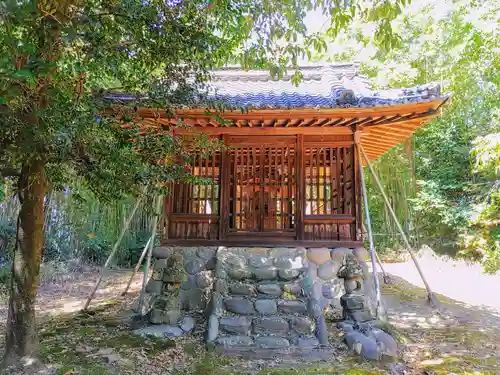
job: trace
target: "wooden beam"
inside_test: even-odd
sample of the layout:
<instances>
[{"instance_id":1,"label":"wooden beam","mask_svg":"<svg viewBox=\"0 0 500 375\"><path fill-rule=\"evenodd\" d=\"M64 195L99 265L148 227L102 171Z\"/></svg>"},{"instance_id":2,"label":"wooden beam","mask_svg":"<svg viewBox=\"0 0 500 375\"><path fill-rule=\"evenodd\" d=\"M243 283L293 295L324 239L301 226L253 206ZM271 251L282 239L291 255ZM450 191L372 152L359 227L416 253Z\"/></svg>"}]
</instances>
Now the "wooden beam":
<instances>
[{"instance_id":1,"label":"wooden beam","mask_svg":"<svg viewBox=\"0 0 500 375\"><path fill-rule=\"evenodd\" d=\"M306 127L302 128L285 128L279 127L273 128L269 127L263 128L247 128L225 127L212 128L210 127L203 128L199 127L193 127L186 129L176 129L176 134L180 134L201 133L219 135L223 134L234 135L294 135L298 134L319 135L353 134L352 130L347 127L321 128L317 127L311 128Z\"/></svg>"},{"instance_id":2,"label":"wooden beam","mask_svg":"<svg viewBox=\"0 0 500 375\"><path fill-rule=\"evenodd\" d=\"M340 118L365 117L372 116L373 114L381 116L391 116L399 114L416 112L417 113L427 112L430 109L436 110L446 100L439 98L429 102L411 103L397 105L368 107L359 108L355 107L349 108L338 108L316 109L311 108L305 109L273 109L253 110L248 113L241 113L241 111L226 111L221 114L226 118L239 119L288 118L306 118L325 117ZM144 117L163 118L167 118L167 111L148 108L140 108L135 112L140 116ZM197 117L201 116L206 117L208 112L204 109L188 109L177 111L177 116L184 117ZM211 111L211 113L216 113L216 111Z\"/></svg>"}]
</instances>

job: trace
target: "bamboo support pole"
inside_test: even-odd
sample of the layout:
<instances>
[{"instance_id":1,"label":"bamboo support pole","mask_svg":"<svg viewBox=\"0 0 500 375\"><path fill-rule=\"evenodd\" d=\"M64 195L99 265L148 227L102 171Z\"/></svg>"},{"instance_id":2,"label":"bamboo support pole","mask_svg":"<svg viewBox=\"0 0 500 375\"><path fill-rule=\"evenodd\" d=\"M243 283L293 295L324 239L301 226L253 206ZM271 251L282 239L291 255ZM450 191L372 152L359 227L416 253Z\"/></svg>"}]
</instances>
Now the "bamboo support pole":
<instances>
[{"instance_id":1,"label":"bamboo support pole","mask_svg":"<svg viewBox=\"0 0 500 375\"><path fill-rule=\"evenodd\" d=\"M372 234L371 218L370 217L368 200L366 190L366 186L363 167L362 162L361 155L358 148L357 152L358 156L360 173L361 187L363 197L365 218L369 242L369 251L371 259L372 266L372 270L374 281L376 296L376 310L377 318L381 318L381 298L380 285L377 273L376 256L374 242Z\"/></svg>"},{"instance_id":2,"label":"bamboo support pole","mask_svg":"<svg viewBox=\"0 0 500 375\"><path fill-rule=\"evenodd\" d=\"M146 264L145 264L143 280L139 301L138 306L138 313L142 315L143 307L146 291L146 287L148 280L149 276L149 272L152 256L152 251L154 247L159 217L160 217L161 213L160 211L163 200L163 196L159 194L156 198L153 217L151 223L151 240L147 251Z\"/></svg>"},{"instance_id":3,"label":"bamboo support pole","mask_svg":"<svg viewBox=\"0 0 500 375\"><path fill-rule=\"evenodd\" d=\"M122 293L122 296L125 296L128 291L133 280L133 279L137 273L149 248L150 242L152 241L152 237L150 237L142 252L142 253L135 267L131 276L125 289Z\"/></svg>"},{"instance_id":4,"label":"bamboo support pole","mask_svg":"<svg viewBox=\"0 0 500 375\"><path fill-rule=\"evenodd\" d=\"M416 267L425 286L428 293L428 300L431 305L432 306L437 308L439 306L439 302L430 287L425 277L417 259L412 251L411 246L407 237L393 209L381 184L361 144L360 144L356 138L356 144L361 152L365 160L371 174L377 186L381 193L384 200L386 206L395 223L397 228L401 235L412 260Z\"/></svg>"},{"instance_id":5,"label":"bamboo support pole","mask_svg":"<svg viewBox=\"0 0 500 375\"><path fill-rule=\"evenodd\" d=\"M105 272L111 261L116 253L123 238L130 225L131 222L147 190L147 186L145 186L141 195L137 199L135 204L127 220L124 225L120 234L114 245L112 250L105 263L100 273L98 280L95 285L88 298L83 309L85 311L87 310L99 287L102 281Z\"/></svg>"},{"instance_id":6,"label":"bamboo support pole","mask_svg":"<svg viewBox=\"0 0 500 375\"><path fill-rule=\"evenodd\" d=\"M382 272L385 285L386 284L392 284L392 280L388 274L386 272L383 266L383 264L379 256L377 251L375 251L376 260ZM362 223L364 233L365 232L367 232L366 228L364 223ZM372 233L372 237L373 236L377 234Z\"/></svg>"}]
</instances>

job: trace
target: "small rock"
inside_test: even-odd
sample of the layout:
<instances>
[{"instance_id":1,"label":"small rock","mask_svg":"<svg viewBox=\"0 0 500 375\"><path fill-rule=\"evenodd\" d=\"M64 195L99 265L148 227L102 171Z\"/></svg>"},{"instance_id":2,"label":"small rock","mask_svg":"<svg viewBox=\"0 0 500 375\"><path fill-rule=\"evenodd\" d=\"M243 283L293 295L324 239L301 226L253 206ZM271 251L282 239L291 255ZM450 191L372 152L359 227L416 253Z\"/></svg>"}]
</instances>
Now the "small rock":
<instances>
[{"instance_id":1,"label":"small rock","mask_svg":"<svg viewBox=\"0 0 500 375\"><path fill-rule=\"evenodd\" d=\"M284 280L291 280L296 278L300 275L300 271L296 269L280 269L278 272L279 277Z\"/></svg>"},{"instance_id":2,"label":"small rock","mask_svg":"<svg viewBox=\"0 0 500 375\"><path fill-rule=\"evenodd\" d=\"M232 298L228 298L223 301L227 310L236 314L249 315L254 313L254 306L252 302L247 299L240 297L234 297Z\"/></svg>"},{"instance_id":3,"label":"small rock","mask_svg":"<svg viewBox=\"0 0 500 375\"><path fill-rule=\"evenodd\" d=\"M232 294L240 295L249 296L253 295L255 293L255 289L253 285L249 284L239 283L237 283L230 286L230 290Z\"/></svg>"},{"instance_id":4,"label":"small rock","mask_svg":"<svg viewBox=\"0 0 500 375\"><path fill-rule=\"evenodd\" d=\"M184 268L187 273L191 275L194 275L203 270L206 264L206 261L196 257L197 258L192 258L187 260L184 264Z\"/></svg>"},{"instance_id":5,"label":"small rock","mask_svg":"<svg viewBox=\"0 0 500 375\"><path fill-rule=\"evenodd\" d=\"M221 319L219 323L219 328L223 330L228 333L240 335L248 335L250 330L251 325L251 321L249 318L242 316L226 316Z\"/></svg>"},{"instance_id":6,"label":"small rock","mask_svg":"<svg viewBox=\"0 0 500 375\"><path fill-rule=\"evenodd\" d=\"M263 267L261 268L255 268L252 273L254 277L258 280L273 280L277 278L277 269L274 267Z\"/></svg>"},{"instance_id":7,"label":"small rock","mask_svg":"<svg viewBox=\"0 0 500 375\"><path fill-rule=\"evenodd\" d=\"M282 294L282 290L280 285L275 283L270 283L268 284L261 284L257 286L257 289L260 293L272 296L279 296Z\"/></svg>"},{"instance_id":8,"label":"small rock","mask_svg":"<svg viewBox=\"0 0 500 375\"><path fill-rule=\"evenodd\" d=\"M340 279L335 279L331 281L324 284L323 283L322 289L322 293L323 297L329 299L333 299L340 298L340 294L342 293L342 286L339 280Z\"/></svg>"},{"instance_id":9,"label":"small rock","mask_svg":"<svg viewBox=\"0 0 500 375\"><path fill-rule=\"evenodd\" d=\"M289 323L285 319L278 317L263 317L261 318L254 319L253 324L253 330L255 334L268 335L268 334L281 335L285 335L289 330Z\"/></svg>"},{"instance_id":10,"label":"small rock","mask_svg":"<svg viewBox=\"0 0 500 375\"><path fill-rule=\"evenodd\" d=\"M172 251L169 248L165 247L157 247L153 249L152 253L152 257L154 258L163 259L168 258Z\"/></svg>"},{"instance_id":11,"label":"small rock","mask_svg":"<svg viewBox=\"0 0 500 375\"><path fill-rule=\"evenodd\" d=\"M123 367L131 369L135 368L136 364L132 359L125 358L121 358L118 362L118 365L121 367Z\"/></svg>"},{"instance_id":12,"label":"small rock","mask_svg":"<svg viewBox=\"0 0 500 375\"><path fill-rule=\"evenodd\" d=\"M330 251L328 248L309 248L307 252L307 256L308 260L315 264L320 265L325 263L331 260Z\"/></svg>"},{"instance_id":13,"label":"small rock","mask_svg":"<svg viewBox=\"0 0 500 375\"><path fill-rule=\"evenodd\" d=\"M252 345L253 343L252 339L248 336L222 336L217 339L217 344L222 346L226 348L231 348L241 346L239 347L244 346L244 347Z\"/></svg>"},{"instance_id":14,"label":"small rock","mask_svg":"<svg viewBox=\"0 0 500 375\"><path fill-rule=\"evenodd\" d=\"M286 348L290 346L290 342L287 339L278 337L268 336L260 336L262 337L257 337L255 340L255 345L260 348L271 349L275 349Z\"/></svg>"},{"instance_id":15,"label":"small rock","mask_svg":"<svg viewBox=\"0 0 500 375\"><path fill-rule=\"evenodd\" d=\"M181 336L184 332L178 327L166 324L161 325L151 326L132 331L134 332L132 333L143 337L154 337L158 338L175 337Z\"/></svg>"},{"instance_id":16,"label":"small rock","mask_svg":"<svg viewBox=\"0 0 500 375\"><path fill-rule=\"evenodd\" d=\"M318 277L324 280L330 280L336 277L337 273L341 266L341 263L331 260L330 260L318 266Z\"/></svg>"},{"instance_id":17,"label":"small rock","mask_svg":"<svg viewBox=\"0 0 500 375\"><path fill-rule=\"evenodd\" d=\"M212 272L210 271L200 271L196 276L196 283L198 287L202 289L206 288L211 287L213 283L213 279Z\"/></svg>"},{"instance_id":18,"label":"small rock","mask_svg":"<svg viewBox=\"0 0 500 375\"><path fill-rule=\"evenodd\" d=\"M256 301L255 302L255 308L260 314L265 315L269 315L276 314L277 312L277 305L275 300L269 299L260 299Z\"/></svg>"},{"instance_id":19,"label":"small rock","mask_svg":"<svg viewBox=\"0 0 500 375\"><path fill-rule=\"evenodd\" d=\"M306 317L292 317L290 323L291 321L291 327L297 332L304 335L310 335L314 330L314 324L310 318Z\"/></svg>"},{"instance_id":20,"label":"small rock","mask_svg":"<svg viewBox=\"0 0 500 375\"><path fill-rule=\"evenodd\" d=\"M307 309L306 305L304 302L292 300L282 300L278 302L278 310L285 313L300 314L306 313Z\"/></svg>"},{"instance_id":21,"label":"small rock","mask_svg":"<svg viewBox=\"0 0 500 375\"><path fill-rule=\"evenodd\" d=\"M185 332L190 332L194 329L195 325L195 319L190 316L186 316L181 320L180 324L180 328Z\"/></svg>"}]
</instances>

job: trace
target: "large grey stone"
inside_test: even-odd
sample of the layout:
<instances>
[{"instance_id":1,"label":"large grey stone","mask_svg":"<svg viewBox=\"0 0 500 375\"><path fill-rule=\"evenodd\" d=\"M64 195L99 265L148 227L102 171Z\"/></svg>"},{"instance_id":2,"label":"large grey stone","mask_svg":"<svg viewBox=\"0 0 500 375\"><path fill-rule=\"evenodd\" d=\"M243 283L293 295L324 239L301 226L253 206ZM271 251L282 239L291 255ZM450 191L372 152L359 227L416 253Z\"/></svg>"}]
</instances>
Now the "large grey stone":
<instances>
[{"instance_id":1,"label":"large grey stone","mask_svg":"<svg viewBox=\"0 0 500 375\"><path fill-rule=\"evenodd\" d=\"M277 305L275 300L271 299L260 299L256 301L255 302L255 310L262 315L269 315L276 314L277 312Z\"/></svg>"},{"instance_id":2,"label":"large grey stone","mask_svg":"<svg viewBox=\"0 0 500 375\"><path fill-rule=\"evenodd\" d=\"M183 290L187 290L198 287L197 286L196 283L196 277L191 275L188 275L187 279L185 281L181 283L180 288Z\"/></svg>"},{"instance_id":3,"label":"large grey stone","mask_svg":"<svg viewBox=\"0 0 500 375\"><path fill-rule=\"evenodd\" d=\"M257 287L258 292L267 295L276 297L281 295L282 294L282 290L280 285L276 283L266 283L264 284L259 284Z\"/></svg>"},{"instance_id":4,"label":"large grey stone","mask_svg":"<svg viewBox=\"0 0 500 375\"><path fill-rule=\"evenodd\" d=\"M134 334L144 337L169 338L172 337L178 337L183 335L184 331L179 327L166 324L161 325L153 326L143 328L133 331Z\"/></svg>"},{"instance_id":5,"label":"large grey stone","mask_svg":"<svg viewBox=\"0 0 500 375\"><path fill-rule=\"evenodd\" d=\"M214 291L216 292L213 292L207 305L205 311L205 316L207 317L211 315L212 314L220 317L224 314L225 310L222 295L218 292Z\"/></svg>"},{"instance_id":6,"label":"large grey stone","mask_svg":"<svg viewBox=\"0 0 500 375\"><path fill-rule=\"evenodd\" d=\"M316 318L322 315L323 314L323 310L321 308L319 301L312 298L309 298L307 302L307 308L309 316Z\"/></svg>"},{"instance_id":7,"label":"large grey stone","mask_svg":"<svg viewBox=\"0 0 500 375\"><path fill-rule=\"evenodd\" d=\"M258 268L265 267L269 267L273 265L273 259L265 255L258 254L250 257L248 262L251 267Z\"/></svg>"},{"instance_id":8,"label":"large grey stone","mask_svg":"<svg viewBox=\"0 0 500 375\"><path fill-rule=\"evenodd\" d=\"M251 325L251 321L249 318L242 316L227 316L220 319L219 328L224 331L231 334L244 335L248 335L250 330Z\"/></svg>"},{"instance_id":9,"label":"large grey stone","mask_svg":"<svg viewBox=\"0 0 500 375\"><path fill-rule=\"evenodd\" d=\"M277 269L274 267L260 267L262 268L257 268L253 269L253 276L258 280L273 280L277 278Z\"/></svg>"},{"instance_id":10,"label":"large grey stone","mask_svg":"<svg viewBox=\"0 0 500 375\"><path fill-rule=\"evenodd\" d=\"M342 330L345 333L349 333L354 331L354 329L353 322L341 322L338 324L338 328Z\"/></svg>"},{"instance_id":11,"label":"large grey stone","mask_svg":"<svg viewBox=\"0 0 500 375\"><path fill-rule=\"evenodd\" d=\"M162 294L163 290L163 281L151 280L147 283L146 288L146 293L157 294Z\"/></svg>"},{"instance_id":12,"label":"large grey stone","mask_svg":"<svg viewBox=\"0 0 500 375\"><path fill-rule=\"evenodd\" d=\"M214 290L224 295L228 293L228 285L226 281L222 279L216 279L215 283Z\"/></svg>"},{"instance_id":13,"label":"large grey stone","mask_svg":"<svg viewBox=\"0 0 500 375\"><path fill-rule=\"evenodd\" d=\"M396 358L398 355L397 353L398 347L397 343L393 337L387 333L379 329L374 328L368 332L368 336L374 337L381 351L381 354L390 357Z\"/></svg>"},{"instance_id":14,"label":"large grey stone","mask_svg":"<svg viewBox=\"0 0 500 375\"><path fill-rule=\"evenodd\" d=\"M267 335L271 334L278 335L285 335L289 330L289 325L288 321L282 318L278 317L264 317L260 318L254 319L253 324L253 332L256 334Z\"/></svg>"},{"instance_id":15,"label":"large grey stone","mask_svg":"<svg viewBox=\"0 0 500 375\"><path fill-rule=\"evenodd\" d=\"M214 247L201 247L196 250L196 254L198 257L207 261L215 257L217 249Z\"/></svg>"},{"instance_id":16,"label":"large grey stone","mask_svg":"<svg viewBox=\"0 0 500 375\"><path fill-rule=\"evenodd\" d=\"M300 271L296 269L280 269L278 272L279 278L285 280L291 280L296 278L300 275Z\"/></svg>"},{"instance_id":17,"label":"large grey stone","mask_svg":"<svg viewBox=\"0 0 500 375\"><path fill-rule=\"evenodd\" d=\"M190 316L187 316L183 317L180 323L180 328L185 332L190 332L194 329L195 325L195 319Z\"/></svg>"},{"instance_id":18,"label":"large grey stone","mask_svg":"<svg viewBox=\"0 0 500 375\"><path fill-rule=\"evenodd\" d=\"M324 315L322 313L320 316L315 319L316 327L316 333L315 335L321 345L328 345L328 332L326 324Z\"/></svg>"},{"instance_id":19,"label":"large grey stone","mask_svg":"<svg viewBox=\"0 0 500 375\"><path fill-rule=\"evenodd\" d=\"M252 302L245 298L241 297L233 297L231 298L226 298L224 301L225 306L228 311L238 314L245 315L249 315L254 313L254 306Z\"/></svg>"},{"instance_id":20,"label":"large grey stone","mask_svg":"<svg viewBox=\"0 0 500 375\"><path fill-rule=\"evenodd\" d=\"M251 337L247 336L222 336L217 339L216 343L226 348L241 347L247 347L252 345L253 341Z\"/></svg>"},{"instance_id":21,"label":"large grey stone","mask_svg":"<svg viewBox=\"0 0 500 375\"><path fill-rule=\"evenodd\" d=\"M301 334L305 335L309 335L313 333L314 329L314 324L312 320L310 318L297 316L298 317L292 317L290 321L291 327L292 329Z\"/></svg>"},{"instance_id":22,"label":"large grey stone","mask_svg":"<svg viewBox=\"0 0 500 375\"><path fill-rule=\"evenodd\" d=\"M260 348L271 349L277 349L286 348L290 346L290 344L288 340L284 338L279 337L267 336L260 336L262 337L257 337L255 340L255 345Z\"/></svg>"},{"instance_id":23,"label":"large grey stone","mask_svg":"<svg viewBox=\"0 0 500 375\"><path fill-rule=\"evenodd\" d=\"M308 260L317 265L320 265L325 263L331 260L330 251L328 248L309 248L307 252L307 256Z\"/></svg>"},{"instance_id":24,"label":"large grey stone","mask_svg":"<svg viewBox=\"0 0 500 375\"><path fill-rule=\"evenodd\" d=\"M154 270L158 270L163 269L167 267L167 259L163 258L162 259L158 259L154 262L154 266L153 268Z\"/></svg>"},{"instance_id":25,"label":"large grey stone","mask_svg":"<svg viewBox=\"0 0 500 375\"><path fill-rule=\"evenodd\" d=\"M303 290L302 285L298 282L291 282L293 283L288 283L284 284L284 291L293 295L296 297L302 296L303 294Z\"/></svg>"},{"instance_id":26,"label":"large grey stone","mask_svg":"<svg viewBox=\"0 0 500 375\"><path fill-rule=\"evenodd\" d=\"M332 250L331 251L331 259L333 260L341 263L343 260L345 255L349 253L352 253L352 250L348 248L336 248Z\"/></svg>"},{"instance_id":27,"label":"large grey stone","mask_svg":"<svg viewBox=\"0 0 500 375\"><path fill-rule=\"evenodd\" d=\"M362 359L374 360L378 360L380 357L380 350L375 339L367 337L359 332L354 331L354 332L347 333L344 337L344 339L349 349L355 352L360 355Z\"/></svg>"},{"instance_id":28,"label":"large grey stone","mask_svg":"<svg viewBox=\"0 0 500 375\"><path fill-rule=\"evenodd\" d=\"M196 275L196 283L198 287L202 289L207 288L212 286L213 282L213 278L212 271L202 271L197 274Z\"/></svg>"},{"instance_id":29,"label":"large grey stone","mask_svg":"<svg viewBox=\"0 0 500 375\"><path fill-rule=\"evenodd\" d=\"M369 252L363 247L358 247L353 250L353 253L356 258L359 262L364 261L368 261L370 257Z\"/></svg>"},{"instance_id":30,"label":"large grey stone","mask_svg":"<svg viewBox=\"0 0 500 375\"><path fill-rule=\"evenodd\" d=\"M255 289L253 285L245 283L236 283L231 285L229 289L231 293L237 295L250 296L255 294Z\"/></svg>"},{"instance_id":31,"label":"large grey stone","mask_svg":"<svg viewBox=\"0 0 500 375\"><path fill-rule=\"evenodd\" d=\"M188 310L192 310L205 309L207 305L208 301L207 300L208 296L205 294L204 290L197 288L186 290L180 290L180 300L182 308Z\"/></svg>"},{"instance_id":32,"label":"large grey stone","mask_svg":"<svg viewBox=\"0 0 500 375\"><path fill-rule=\"evenodd\" d=\"M164 247L157 247L153 249L152 253L152 257L155 258L161 259L168 258L172 251L170 248Z\"/></svg>"},{"instance_id":33,"label":"large grey stone","mask_svg":"<svg viewBox=\"0 0 500 375\"><path fill-rule=\"evenodd\" d=\"M226 271L227 275L231 278L235 280L243 280L249 278L250 278L251 274L249 270L247 268L243 267L232 266L226 269Z\"/></svg>"},{"instance_id":34,"label":"large grey stone","mask_svg":"<svg viewBox=\"0 0 500 375\"><path fill-rule=\"evenodd\" d=\"M274 259L274 265L278 268L291 269L294 265L294 263L293 254L290 254L290 256L281 256ZM296 267L299 268L301 267Z\"/></svg>"},{"instance_id":35,"label":"large grey stone","mask_svg":"<svg viewBox=\"0 0 500 375\"><path fill-rule=\"evenodd\" d=\"M282 300L278 302L278 310L285 313L300 314L306 313L307 309L306 305L304 302L295 300Z\"/></svg>"},{"instance_id":36,"label":"large grey stone","mask_svg":"<svg viewBox=\"0 0 500 375\"><path fill-rule=\"evenodd\" d=\"M330 260L318 266L318 277L324 280L330 280L336 277L337 273L341 266L341 263L336 261Z\"/></svg>"},{"instance_id":37,"label":"large grey stone","mask_svg":"<svg viewBox=\"0 0 500 375\"><path fill-rule=\"evenodd\" d=\"M191 275L194 275L203 270L206 264L206 261L197 257L187 259L184 264L184 267L187 273Z\"/></svg>"},{"instance_id":38,"label":"large grey stone","mask_svg":"<svg viewBox=\"0 0 500 375\"><path fill-rule=\"evenodd\" d=\"M299 337L294 340L293 344L297 346L302 349L311 349L316 347L320 345L319 341L314 337Z\"/></svg>"},{"instance_id":39,"label":"large grey stone","mask_svg":"<svg viewBox=\"0 0 500 375\"><path fill-rule=\"evenodd\" d=\"M215 316L213 315L209 317L208 322L207 334L206 338L207 342L214 342L218 335L219 331L219 319Z\"/></svg>"},{"instance_id":40,"label":"large grey stone","mask_svg":"<svg viewBox=\"0 0 500 375\"><path fill-rule=\"evenodd\" d=\"M235 254L230 253L226 253L220 259L227 268L233 268L231 267L240 268L246 268L246 261L245 257Z\"/></svg>"}]
</instances>

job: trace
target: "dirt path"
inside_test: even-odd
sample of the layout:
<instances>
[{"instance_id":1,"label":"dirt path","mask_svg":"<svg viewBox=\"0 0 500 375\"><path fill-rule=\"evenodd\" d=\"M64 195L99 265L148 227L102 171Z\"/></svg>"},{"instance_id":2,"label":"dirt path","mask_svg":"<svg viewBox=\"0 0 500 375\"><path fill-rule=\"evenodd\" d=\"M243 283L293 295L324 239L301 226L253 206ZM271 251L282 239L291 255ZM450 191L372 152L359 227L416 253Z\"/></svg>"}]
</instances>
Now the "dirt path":
<instances>
[{"instance_id":1,"label":"dirt path","mask_svg":"<svg viewBox=\"0 0 500 375\"><path fill-rule=\"evenodd\" d=\"M490 309L475 307L439 295L444 305L440 315L426 305L424 290L396 277L393 285L383 285L383 295L394 334L401 343L401 359L398 363L388 364L360 363L345 350L340 334L334 324L330 324L330 339L337 349L336 363L310 363L278 359L274 361L245 361L216 357L205 350L203 343L203 327L198 327L194 336L174 341L143 340L130 334L131 326L129 311L138 294L142 275L137 275L127 296L119 297L126 284L129 271L114 272L105 280L92 305L93 314L83 314L79 312L98 275L90 271L64 282L45 285L40 288L38 305L42 360L55 367L57 375L79 374L84 375L179 375L183 374L202 375L243 375L247 374L272 375L310 375L343 374L353 375L404 374L438 375L451 374L500 374L500 315ZM0 336L2 341L5 325L6 307L4 302L0 307Z\"/></svg>"}]
</instances>

